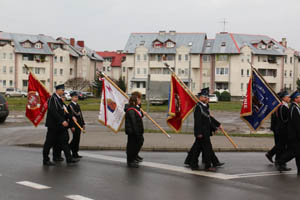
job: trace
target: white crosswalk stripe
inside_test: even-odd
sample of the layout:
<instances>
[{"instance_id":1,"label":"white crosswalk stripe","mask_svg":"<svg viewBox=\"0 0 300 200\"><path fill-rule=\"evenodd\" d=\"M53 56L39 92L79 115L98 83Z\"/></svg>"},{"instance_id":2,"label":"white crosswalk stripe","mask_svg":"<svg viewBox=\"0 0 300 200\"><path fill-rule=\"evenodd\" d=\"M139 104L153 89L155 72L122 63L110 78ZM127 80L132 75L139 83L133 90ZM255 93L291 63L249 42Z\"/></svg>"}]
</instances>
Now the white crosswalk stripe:
<instances>
[{"instance_id":1,"label":"white crosswalk stripe","mask_svg":"<svg viewBox=\"0 0 300 200\"><path fill-rule=\"evenodd\" d=\"M36 183L28 181L22 181L18 182L15 183L22 185L36 189L40 190L44 189L48 189L52 188L50 187Z\"/></svg>"},{"instance_id":2,"label":"white crosswalk stripe","mask_svg":"<svg viewBox=\"0 0 300 200\"><path fill-rule=\"evenodd\" d=\"M90 198L89 198L79 195L69 195L65 197L72 200L94 200Z\"/></svg>"}]
</instances>

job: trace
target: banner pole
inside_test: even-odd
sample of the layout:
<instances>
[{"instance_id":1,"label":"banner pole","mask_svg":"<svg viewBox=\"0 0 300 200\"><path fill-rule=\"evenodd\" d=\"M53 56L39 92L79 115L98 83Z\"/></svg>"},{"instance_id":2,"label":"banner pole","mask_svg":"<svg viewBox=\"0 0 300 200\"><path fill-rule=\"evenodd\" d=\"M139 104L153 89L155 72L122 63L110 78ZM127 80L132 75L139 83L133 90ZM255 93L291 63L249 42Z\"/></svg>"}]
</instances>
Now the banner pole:
<instances>
[{"instance_id":1,"label":"banner pole","mask_svg":"<svg viewBox=\"0 0 300 200\"><path fill-rule=\"evenodd\" d=\"M157 127L169 138L171 138L171 137L157 122L152 119L152 117L141 108L141 110L146 117ZM121 93L128 99L129 99L128 95L117 86L105 73L101 72L100 73L101 75L107 79L105 80L107 80Z\"/></svg>"},{"instance_id":2,"label":"banner pole","mask_svg":"<svg viewBox=\"0 0 300 200\"><path fill-rule=\"evenodd\" d=\"M170 67L167 63L164 63L167 68L171 71L180 82L186 90L193 98L196 102L200 102L200 101L190 90L182 81ZM222 133L223 133L233 146L237 149L238 147L233 141L231 137L227 134L223 128L221 128Z\"/></svg>"}]
</instances>

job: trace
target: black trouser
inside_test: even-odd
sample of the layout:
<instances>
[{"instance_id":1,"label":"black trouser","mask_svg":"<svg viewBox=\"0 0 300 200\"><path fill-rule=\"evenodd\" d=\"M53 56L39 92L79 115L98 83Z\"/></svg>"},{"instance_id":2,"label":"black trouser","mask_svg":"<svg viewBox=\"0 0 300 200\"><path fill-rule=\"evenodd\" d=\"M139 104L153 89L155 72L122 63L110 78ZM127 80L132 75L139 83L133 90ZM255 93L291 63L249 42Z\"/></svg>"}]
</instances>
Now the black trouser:
<instances>
[{"instance_id":1,"label":"black trouser","mask_svg":"<svg viewBox=\"0 0 300 200\"><path fill-rule=\"evenodd\" d=\"M282 131L278 132L279 133L275 132L274 134L274 138L275 144L273 148L267 153L272 157L276 154L275 161L278 161L279 159L284 153L287 149L287 134Z\"/></svg>"},{"instance_id":2,"label":"black trouser","mask_svg":"<svg viewBox=\"0 0 300 200\"><path fill-rule=\"evenodd\" d=\"M69 137L67 129L63 128L48 128L46 138L43 149L43 160L44 162L50 160L49 155L50 149L54 147L55 145L59 145L62 150L63 151L67 161L71 160L72 157L71 156L70 150L68 144Z\"/></svg>"},{"instance_id":3,"label":"black trouser","mask_svg":"<svg viewBox=\"0 0 300 200\"><path fill-rule=\"evenodd\" d=\"M75 127L75 130L76 131L72 132L73 136L72 140L70 144L70 148L72 152L73 156L78 156L79 146L80 142L81 130L77 127Z\"/></svg>"},{"instance_id":4,"label":"black trouser","mask_svg":"<svg viewBox=\"0 0 300 200\"><path fill-rule=\"evenodd\" d=\"M127 159L127 163L132 163L136 159L138 154L142 147L144 142L144 138L143 135L128 135L127 147L126 148Z\"/></svg>"},{"instance_id":5,"label":"black trouser","mask_svg":"<svg viewBox=\"0 0 300 200\"><path fill-rule=\"evenodd\" d=\"M298 171L298 175L300 172L300 141L293 141L292 143L288 144L288 148L287 151L285 151L279 159L278 162L279 165L281 166L288 162L294 158L295 158L296 163Z\"/></svg>"}]
</instances>

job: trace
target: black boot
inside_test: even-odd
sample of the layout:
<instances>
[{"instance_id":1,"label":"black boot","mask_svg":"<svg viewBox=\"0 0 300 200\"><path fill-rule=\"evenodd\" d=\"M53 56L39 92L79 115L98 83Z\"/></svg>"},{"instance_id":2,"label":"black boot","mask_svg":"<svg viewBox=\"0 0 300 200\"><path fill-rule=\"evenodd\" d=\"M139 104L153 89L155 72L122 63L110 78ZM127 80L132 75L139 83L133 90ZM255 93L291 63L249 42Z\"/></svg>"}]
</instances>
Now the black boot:
<instances>
[{"instance_id":1,"label":"black boot","mask_svg":"<svg viewBox=\"0 0 300 200\"><path fill-rule=\"evenodd\" d=\"M272 163L274 163L271 155L267 152L265 155L268 160Z\"/></svg>"},{"instance_id":2,"label":"black boot","mask_svg":"<svg viewBox=\"0 0 300 200\"><path fill-rule=\"evenodd\" d=\"M43 161L43 165L46 166L55 166L55 163L54 163L50 161Z\"/></svg>"}]
</instances>

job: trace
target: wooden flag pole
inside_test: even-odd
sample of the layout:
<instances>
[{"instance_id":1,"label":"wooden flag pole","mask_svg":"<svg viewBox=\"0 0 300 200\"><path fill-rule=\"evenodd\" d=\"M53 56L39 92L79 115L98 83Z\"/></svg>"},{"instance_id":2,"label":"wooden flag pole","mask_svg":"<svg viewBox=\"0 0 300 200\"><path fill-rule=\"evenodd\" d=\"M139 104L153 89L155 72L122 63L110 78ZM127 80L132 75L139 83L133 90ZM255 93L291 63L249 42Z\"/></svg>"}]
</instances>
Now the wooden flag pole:
<instances>
[{"instance_id":1,"label":"wooden flag pole","mask_svg":"<svg viewBox=\"0 0 300 200\"><path fill-rule=\"evenodd\" d=\"M146 117L156 126L169 138L171 138L171 137L157 122L152 119L152 117L141 108L141 110ZM105 80L107 80L121 93L128 99L129 99L128 95L117 86L107 75L102 72L100 72L101 75L107 79Z\"/></svg>"},{"instance_id":2,"label":"wooden flag pole","mask_svg":"<svg viewBox=\"0 0 300 200\"><path fill-rule=\"evenodd\" d=\"M167 68L171 71L171 73L175 75L176 77L184 87L186 90L193 98L196 102L199 102L199 100L190 90L182 81L170 67L167 63L164 63ZM227 134L223 128L221 127L220 129L222 132L234 147L236 150L238 147L234 142L231 137Z\"/></svg>"},{"instance_id":3,"label":"wooden flag pole","mask_svg":"<svg viewBox=\"0 0 300 200\"><path fill-rule=\"evenodd\" d=\"M77 126L83 133L86 133L84 129L79 125L77 121L76 121L72 118L73 121ZM64 110L68 115L69 113L65 106L63 106L64 108Z\"/></svg>"}]
</instances>

